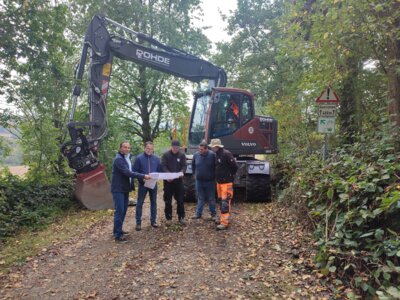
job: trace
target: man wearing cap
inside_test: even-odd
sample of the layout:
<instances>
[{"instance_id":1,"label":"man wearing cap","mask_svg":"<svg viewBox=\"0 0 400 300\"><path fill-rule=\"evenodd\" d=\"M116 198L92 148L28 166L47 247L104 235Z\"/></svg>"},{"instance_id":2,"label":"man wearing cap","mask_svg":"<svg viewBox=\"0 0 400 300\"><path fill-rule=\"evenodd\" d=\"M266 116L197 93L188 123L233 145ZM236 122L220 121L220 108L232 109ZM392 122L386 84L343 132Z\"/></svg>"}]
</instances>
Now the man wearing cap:
<instances>
[{"instance_id":1,"label":"man wearing cap","mask_svg":"<svg viewBox=\"0 0 400 300\"><path fill-rule=\"evenodd\" d=\"M216 163L215 174L217 185L217 191L218 197L221 201L220 210L220 223L217 227L217 230L224 230L228 228L229 224L230 209L231 205L231 201L233 197L233 186L234 176L237 170L238 170L238 166L235 159L230 151L226 150L222 144L220 139L212 139L210 145L211 149L216 153Z\"/></svg>"},{"instance_id":2,"label":"man wearing cap","mask_svg":"<svg viewBox=\"0 0 400 300\"><path fill-rule=\"evenodd\" d=\"M183 181L182 177L172 180L164 180L164 191L165 213L167 227L172 224L172 197L174 196L177 202L177 212L179 223L182 225L186 225L185 219L184 200L184 188ZM166 152L162 155L161 161L162 171L171 173L180 172L184 173L187 167L185 154L180 151L180 142L177 140L173 140L171 143L171 148Z\"/></svg>"}]
</instances>

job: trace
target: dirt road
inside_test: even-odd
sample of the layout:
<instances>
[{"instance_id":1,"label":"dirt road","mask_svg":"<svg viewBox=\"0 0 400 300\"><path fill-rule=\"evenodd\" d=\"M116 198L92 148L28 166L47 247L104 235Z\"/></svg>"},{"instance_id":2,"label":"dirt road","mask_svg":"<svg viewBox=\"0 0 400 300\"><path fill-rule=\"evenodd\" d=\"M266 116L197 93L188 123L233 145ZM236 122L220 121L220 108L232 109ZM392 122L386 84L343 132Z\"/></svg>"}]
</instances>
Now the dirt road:
<instances>
[{"instance_id":1,"label":"dirt road","mask_svg":"<svg viewBox=\"0 0 400 300\"><path fill-rule=\"evenodd\" d=\"M158 219L162 226L156 229L150 227L148 213L148 204L146 199L142 231L138 232L134 231L134 207L129 207L125 229L130 231L128 244L115 244L112 235L112 216L108 221L95 224L84 233L60 245L50 247L24 265L15 268L0 281L0 299L6 299L325 299L332 299L334 295L325 287L321 286L313 269L312 257L313 253L311 238L295 220L289 212L275 203L263 204L238 203L233 206L232 225L229 230L221 232L215 231L215 225L208 219L207 210L203 219L189 221L186 227L175 224L169 228L165 227L162 200L159 196L158 211ZM194 204L187 204L186 209L188 218L193 215Z\"/></svg>"}]
</instances>

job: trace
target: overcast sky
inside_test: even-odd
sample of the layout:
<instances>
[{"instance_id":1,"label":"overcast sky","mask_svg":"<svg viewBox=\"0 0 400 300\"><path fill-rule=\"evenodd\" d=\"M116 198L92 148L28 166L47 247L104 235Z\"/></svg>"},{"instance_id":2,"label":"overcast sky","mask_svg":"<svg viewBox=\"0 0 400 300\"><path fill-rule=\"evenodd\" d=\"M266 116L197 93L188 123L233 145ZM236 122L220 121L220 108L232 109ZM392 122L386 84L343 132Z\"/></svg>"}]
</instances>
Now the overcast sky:
<instances>
[{"instance_id":1,"label":"overcast sky","mask_svg":"<svg viewBox=\"0 0 400 300\"><path fill-rule=\"evenodd\" d=\"M220 11L225 15L230 15L230 11L234 11L237 6L237 0L202 0L202 5L204 13L204 18L203 22L195 22L195 25L200 26L211 26L211 28L204 31L208 38L214 43L229 40L228 34L226 33L225 28L228 25L222 19L220 15Z\"/></svg>"}]
</instances>

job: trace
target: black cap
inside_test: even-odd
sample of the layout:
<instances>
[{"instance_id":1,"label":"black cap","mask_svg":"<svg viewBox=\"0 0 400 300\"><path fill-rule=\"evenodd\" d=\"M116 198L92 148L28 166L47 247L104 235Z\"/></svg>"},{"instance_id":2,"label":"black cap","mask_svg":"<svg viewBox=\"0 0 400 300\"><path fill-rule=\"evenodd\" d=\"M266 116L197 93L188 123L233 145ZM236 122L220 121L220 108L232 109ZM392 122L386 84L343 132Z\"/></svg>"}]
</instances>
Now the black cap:
<instances>
[{"instance_id":1,"label":"black cap","mask_svg":"<svg viewBox=\"0 0 400 300\"><path fill-rule=\"evenodd\" d=\"M171 145L172 146L178 146L179 147L180 146L180 142L177 140L172 140Z\"/></svg>"}]
</instances>

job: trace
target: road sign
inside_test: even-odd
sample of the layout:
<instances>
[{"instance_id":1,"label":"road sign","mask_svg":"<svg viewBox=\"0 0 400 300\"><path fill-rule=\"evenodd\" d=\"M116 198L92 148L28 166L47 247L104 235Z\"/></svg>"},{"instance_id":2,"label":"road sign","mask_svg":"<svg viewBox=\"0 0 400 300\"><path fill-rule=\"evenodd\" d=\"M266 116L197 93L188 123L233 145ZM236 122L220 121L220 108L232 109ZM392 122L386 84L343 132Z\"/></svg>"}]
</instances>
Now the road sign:
<instances>
[{"instance_id":1,"label":"road sign","mask_svg":"<svg viewBox=\"0 0 400 300\"><path fill-rule=\"evenodd\" d=\"M321 133L334 133L335 129L335 118L333 117L319 117L318 120L318 132Z\"/></svg>"},{"instance_id":2,"label":"road sign","mask_svg":"<svg viewBox=\"0 0 400 300\"><path fill-rule=\"evenodd\" d=\"M318 116L321 117L336 117L336 110L337 110L335 105L329 105L323 104L325 105L319 105L318 108Z\"/></svg>"},{"instance_id":3,"label":"road sign","mask_svg":"<svg viewBox=\"0 0 400 300\"><path fill-rule=\"evenodd\" d=\"M323 91L319 97L316 100L317 103L327 103L338 104L339 102L339 98L337 94L329 87L324 91Z\"/></svg>"}]
</instances>

